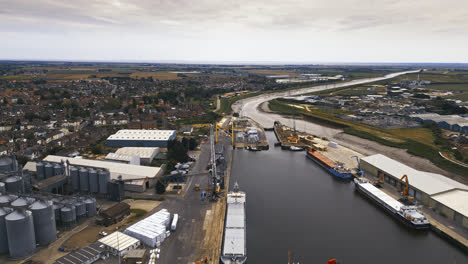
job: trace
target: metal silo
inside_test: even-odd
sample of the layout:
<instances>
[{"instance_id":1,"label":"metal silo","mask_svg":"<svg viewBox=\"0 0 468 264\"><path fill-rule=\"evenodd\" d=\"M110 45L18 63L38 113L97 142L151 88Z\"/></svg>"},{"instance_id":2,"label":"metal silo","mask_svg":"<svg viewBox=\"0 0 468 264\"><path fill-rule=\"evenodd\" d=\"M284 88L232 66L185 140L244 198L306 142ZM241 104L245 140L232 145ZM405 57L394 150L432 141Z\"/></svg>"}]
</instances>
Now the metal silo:
<instances>
[{"instance_id":1,"label":"metal silo","mask_svg":"<svg viewBox=\"0 0 468 264\"><path fill-rule=\"evenodd\" d=\"M89 184L90 192L95 193L97 193L99 190L98 172L94 169L90 169L89 172Z\"/></svg>"},{"instance_id":2,"label":"metal silo","mask_svg":"<svg viewBox=\"0 0 468 264\"><path fill-rule=\"evenodd\" d=\"M0 183L0 194L4 194L6 192L6 188L5 183L1 182Z\"/></svg>"},{"instance_id":3,"label":"metal silo","mask_svg":"<svg viewBox=\"0 0 468 264\"><path fill-rule=\"evenodd\" d=\"M23 193L24 189L23 179L19 176L14 176L7 178L5 181L6 186L6 190L11 193Z\"/></svg>"},{"instance_id":4,"label":"metal silo","mask_svg":"<svg viewBox=\"0 0 468 264\"><path fill-rule=\"evenodd\" d=\"M54 170L54 176L57 175L62 175L63 173L62 165L57 163L53 168Z\"/></svg>"},{"instance_id":5,"label":"metal silo","mask_svg":"<svg viewBox=\"0 0 468 264\"><path fill-rule=\"evenodd\" d=\"M40 245L46 245L56 240L56 231L55 214L52 201L37 201L31 204L29 208L32 211L35 234L36 243Z\"/></svg>"},{"instance_id":6,"label":"metal silo","mask_svg":"<svg viewBox=\"0 0 468 264\"><path fill-rule=\"evenodd\" d=\"M6 172L13 171L15 166L14 165L15 162L14 161L11 157L7 156L0 156L0 172Z\"/></svg>"},{"instance_id":7,"label":"metal silo","mask_svg":"<svg viewBox=\"0 0 468 264\"><path fill-rule=\"evenodd\" d=\"M27 208L29 204L28 202L25 198L21 197L11 202L10 206L15 209L27 209Z\"/></svg>"},{"instance_id":8,"label":"metal silo","mask_svg":"<svg viewBox=\"0 0 468 264\"><path fill-rule=\"evenodd\" d=\"M80 191L85 192L87 192L89 189L89 179L88 170L84 167L79 170L80 187Z\"/></svg>"},{"instance_id":9,"label":"metal silo","mask_svg":"<svg viewBox=\"0 0 468 264\"><path fill-rule=\"evenodd\" d=\"M39 161L36 165L36 171L37 179L40 180L44 179L45 177L45 170L44 163L40 162Z\"/></svg>"},{"instance_id":10,"label":"metal silo","mask_svg":"<svg viewBox=\"0 0 468 264\"><path fill-rule=\"evenodd\" d=\"M76 212L76 218L81 219L86 217L86 205L80 200L76 200L74 204Z\"/></svg>"},{"instance_id":11,"label":"metal silo","mask_svg":"<svg viewBox=\"0 0 468 264\"><path fill-rule=\"evenodd\" d=\"M36 244L35 237L33 219L31 211L22 211L16 210L6 216L5 218L7 233L9 248L10 256L14 258L20 258L31 255L34 252Z\"/></svg>"},{"instance_id":12,"label":"metal silo","mask_svg":"<svg viewBox=\"0 0 468 264\"><path fill-rule=\"evenodd\" d=\"M108 192L108 184L110 181L110 175L109 171L105 170L101 170L103 171L99 171L98 178L99 176L99 193L103 194L107 194Z\"/></svg>"},{"instance_id":13,"label":"metal silo","mask_svg":"<svg viewBox=\"0 0 468 264\"><path fill-rule=\"evenodd\" d=\"M7 208L1 208L0 206L0 254L3 254L8 252L8 241L6 227L5 218L10 212L11 214L11 209Z\"/></svg>"},{"instance_id":14,"label":"metal silo","mask_svg":"<svg viewBox=\"0 0 468 264\"><path fill-rule=\"evenodd\" d=\"M6 195L0 195L0 207L8 207L10 204L11 200L10 196Z\"/></svg>"},{"instance_id":15,"label":"metal silo","mask_svg":"<svg viewBox=\"0 0 468 264\"><path fill-rule=\"evenodd\" d=\"M72 205L67 205L61 208L61 221L63 225L67 226L71 226L75 224L76 220L76 216L75 207Z\"/></svg>"},{"instance_id":16,"label":"metal silo","mask_svg":"<svg viewBox=\"0 0 468 264\"><path fill-rule=\"evenodd\" d=\"M96 214L96 200L93 198L87 198L84 202L86 206L87 216L90 217L95 216Z\"/></svg>"},{"instance_id":17,"label":"metal silo","mask_svg":"<svg viewBox=\"0 0 468 264\"><path fill-rule=\"evenodd\" d=\"M53 176L54 176L54 165L50 163L46 163L45 168L45 177L43 178L49 178Z\"/></svg>"},{"instance_id":18,"label":"metal silo","mask_svg":"<svg viewBox=\"0 0 468 264\"><path fill-rule=\"evenodd\" d=\"M55 217L55 221L58 223L62 222L61 221L61 208L64 206L61 204L53 204L53 208Z\"/></svg>"},{"instance_id":19,"label":"metal silo","mask_svg":"<svg viewBox=\"0 0 468 264\"><path fill-rule=\"evenodd\" d=\"M74 191L79 191L80 185L79 175L79 171L78 168L74 167L71 167L70 170L70 174L72 183L72 187Z\"/></svg>"}]
</instances>

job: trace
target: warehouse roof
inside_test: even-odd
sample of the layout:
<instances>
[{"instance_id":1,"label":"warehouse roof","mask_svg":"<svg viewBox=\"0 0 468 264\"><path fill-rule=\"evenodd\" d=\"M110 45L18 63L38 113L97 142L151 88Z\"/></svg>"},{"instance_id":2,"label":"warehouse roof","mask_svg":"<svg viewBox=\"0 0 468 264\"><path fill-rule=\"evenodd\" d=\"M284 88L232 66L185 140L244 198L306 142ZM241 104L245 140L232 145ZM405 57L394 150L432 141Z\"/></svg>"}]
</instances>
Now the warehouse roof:
<instances>
[{"instance_id":1,"label":"warehouse roof","mask_svg":"<svg viewBox=\"0 0 468 264\"><path fill-rule=\"evenodd\" d=\"M161 172L161 168L157 167L144 166L128 164L105 161L65 157L52 155L48 155L44 160L50 162L61 162L62 160L65 162L68 160L71 165L75 166L79 166L99 168L104 168L109 170L110 172L111 179L118 179L119 176L122 176L122 180L129 180L149 178L154 178Z\"/></svg>"},{"instance_id":2,"label":"warehouse roof","mask_svg":"<svg viewBox=\"0 0 468 264\"><path fill-rule=\"evenodd\" d=\"M158 154L160 149L157 147L122 147L124 148L120 148L114 153L119 154L135 156L139 156L141 158L151 158Z\"/></svg>"},{"instance_id":3,"label":"warehouse roof","mask_svg":"<svg viewBox=\"0 0 468 264\"><path fill-rule=\"evenodd\" d=\"M362 160L368 163L386 173L394 177L399 178L406 174L408 177L409 184L413 187L429 195L432 195L454 189L459 189L468 190L468 186L465 185L439 174L421 171L412 168L406 165L381 154L374 155L362 158Z\"/></svg>"},{"instance_id":4,"label":"warehouse roof","mask_svg":"<svg viewBox=\"0 0 468 264\"><path fill-rule=\"evenodd\" d=\"M90 245L86 247L68 254L58 259L53 263L55 264L82 264L94 259L103 252L104 252L104 248L100 246L102 246L103 245L98 242L95 243Z\"/></svg>"},{"instance_id":5,"label":"warehouse roof","mask_svg":"<svg viewBox=\"0 0 468 264\"><path fill-rule=\"evenodd\" d=\"M135 156L121 154L113 153L112 152L107 155L106 155L105 159L109 160L113 160L124 161L129 162L133 160Z\"/></svg>"},{"instance_id":6,"label":"warehouse roof","mask_svg":"<svg viewBox=\"0 0 468 264\"><path fill-rule=\"evenodd\" d=\"M163 140L167 141L167 140L171 139L172 136L175 136L176 132L175 130L154 130L132 129L123 129L125 130L120 130L116 133L108 137L107 140Z\"/></svg>"},{"instance_id":7,"label":"warehouse roof","mask_svg":"<svg viewBox=\"0 0 468 264\"><path fill-rule=\"evenodd\" d=\"M125 234L118 231L115 232L110 234L99 240L98 241L103 244L109 247L119 251L119 252L127 249L132 246L136 244L139 244L139 240Z\"/></svg>"},{"instance_id":8,"label":"warehouse roof","mask_svg":"<svg viewBox=\"0 0 468 264\"><path fill-rule=\"evenodd\" d=\"M431 197L433 199L442 204L463 215L468 218L468 191L464 190L460 190L456 189L451 191L435 195Z\"/></svg>"}]
</instances>

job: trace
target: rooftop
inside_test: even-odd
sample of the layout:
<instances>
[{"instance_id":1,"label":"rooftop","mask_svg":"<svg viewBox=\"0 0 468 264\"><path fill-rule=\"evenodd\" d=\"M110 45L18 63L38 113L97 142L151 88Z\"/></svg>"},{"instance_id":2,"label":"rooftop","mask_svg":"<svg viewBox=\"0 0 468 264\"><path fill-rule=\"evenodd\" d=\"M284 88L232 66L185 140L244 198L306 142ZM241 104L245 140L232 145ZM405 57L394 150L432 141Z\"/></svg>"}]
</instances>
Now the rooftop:
<instances>
[{"instance_id":1,"label":"rooftop","mask_svg":"<svg viewBox=\"0 0 468 264\"><path fill-rule=\"evenodd\" d=\"M432 200L433 199L440 203L465 216L466 217L468 217L468 191L464 190L460 190L456 189L451 191L439 194L432 196Z\"/></svg>"},{"instance_id":2,"label":"rooftop","mask_svg":"<svg viewBox=\"0 0 468 264\"><path fill-rule=\"evenodd\" d=\"M121 251L127 249L132 246L140 242L138 239L132 237L118 231L115 232L110 234L98 240L101 243L116 250Z\"/></svg>"},{"instance_id":3,"label":"rooftop","mask_svg":"<svg viewBox=\"0 0 468 264\"><path fill-rule=\"evenodd\" d=\"M429 195L433 195L455 189L468 190L468 186L458 182L439 174L421 171L412 168L406 165L381 154L377 154L362 158L362 160L378 168L382 171L397 178L399 178L406 174L408 177L409 184L413 187Z\"/></svg>"},{"instance_id":4,"label":"rooftop","mask_svg":"<svg viewBox=\"0 0 468 264\"><path fill-rule=\"evenodd\" d=\"M150 158L158 153L160 149L157 147L122 147L124 148L120 148L114 153L119 154L135 156L139 156L141 158Z\"/></svg>"},{"instance_id":5,"label":"rooftop","mask_svg":"<svg viewBox=\"0 0 468 264\"><path fill-rule=\"evenodd\" d=\"M175 130L154 130L134 129L123 129L125 130L120 130L116 133L108 137L107 140L166 140L166 141L171 139L171 137L175 136L176 132Z\"/></svg>"}]
</instances>

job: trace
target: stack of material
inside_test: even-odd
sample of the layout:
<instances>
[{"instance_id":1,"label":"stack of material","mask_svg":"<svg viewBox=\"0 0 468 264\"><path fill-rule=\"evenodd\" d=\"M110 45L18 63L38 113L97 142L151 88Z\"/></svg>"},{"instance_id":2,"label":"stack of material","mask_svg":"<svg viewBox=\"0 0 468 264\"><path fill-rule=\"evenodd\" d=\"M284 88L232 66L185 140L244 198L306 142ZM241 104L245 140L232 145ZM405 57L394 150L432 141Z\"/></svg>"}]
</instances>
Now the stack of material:
<instances>
[{"instance_id":1,"label":"stack of material","mask_svg":"<svg viewBox=\"0 0 468 264\"><path fill-rule=\"evenodd\" d=\"M167 236L166 234L166 230L170 223L170 213L165 209L163 209L142 220L127 228L124 233L133 237L140 240L141 242L150 247L155 247L160 245L164 240Z\"/></svg>"}]
</instances>

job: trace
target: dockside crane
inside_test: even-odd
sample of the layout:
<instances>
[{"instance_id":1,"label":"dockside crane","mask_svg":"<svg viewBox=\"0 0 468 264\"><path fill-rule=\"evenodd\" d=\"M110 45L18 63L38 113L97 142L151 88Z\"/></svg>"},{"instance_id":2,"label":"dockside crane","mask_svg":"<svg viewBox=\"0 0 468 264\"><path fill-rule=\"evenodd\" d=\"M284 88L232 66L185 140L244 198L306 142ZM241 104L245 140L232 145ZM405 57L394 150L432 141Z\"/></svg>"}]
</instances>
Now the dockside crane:
<instances>
[{"instance_id":1,"label":"dockside crane","mask_svg":"<svg viewBox=\"0 0 468 264\"><path fill-rule=\"evenodd\" d=\"M363 170L362 172L360 165L359 157L355 155L355 156L350 157L352 158L356 158L358 167L358 173L356 173L360 176L364 175L363 174Z\"/></svg>"},{"instance_id":2,"label":"dockside crane","mask_svg":"<svg viewBox=\"0 0 468 264\"><path fill-rule=\"evenodd\" d=\"M220 191L219 178L217 174L216 164L215 151L215 141L214 130L213 125L210 125L210 149L211 153L210 162L211 170L210 168L211 176L211 198L212 200L216 200Z\"/></svg>"},{"instance_id":3,"label":"dockside crane","mask_svg":"<svg viewBox=\"0 0 468 264\"><path fill-rule=\"evenodd\" d=\"M404 199L408 200L412 200L415 198L413 197L408 196L409 184L408 176L406 174L404 175L399 179L398 183L401 183L405 178L405 187L403 191L402 190L402 194L404 198Z\"/></svg>"}]
</instances>

